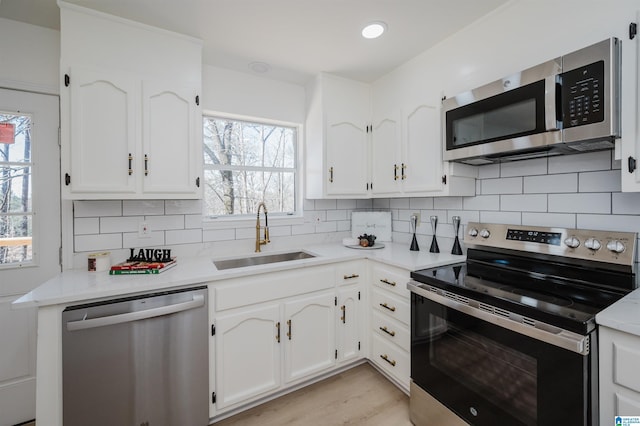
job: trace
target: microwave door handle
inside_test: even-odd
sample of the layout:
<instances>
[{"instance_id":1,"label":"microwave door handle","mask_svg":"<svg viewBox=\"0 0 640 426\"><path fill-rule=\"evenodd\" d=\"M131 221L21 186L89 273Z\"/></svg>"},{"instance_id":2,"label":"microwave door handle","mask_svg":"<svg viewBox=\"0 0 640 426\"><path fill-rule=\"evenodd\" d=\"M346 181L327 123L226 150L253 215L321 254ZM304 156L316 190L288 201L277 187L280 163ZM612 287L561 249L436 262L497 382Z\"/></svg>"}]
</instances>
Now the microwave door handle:
<instances>
[{"instance_id":1,"label":"microwave door handle","mask_svg":"<svg viewBox=\"0 0 640 426\"><path fill-rule=\"evenodd\" d=\"M560 130L561 124L561 92L560 75L554 75L545 78L545 124L545 128L547 131Z\"/></svg>"}]
</instances>

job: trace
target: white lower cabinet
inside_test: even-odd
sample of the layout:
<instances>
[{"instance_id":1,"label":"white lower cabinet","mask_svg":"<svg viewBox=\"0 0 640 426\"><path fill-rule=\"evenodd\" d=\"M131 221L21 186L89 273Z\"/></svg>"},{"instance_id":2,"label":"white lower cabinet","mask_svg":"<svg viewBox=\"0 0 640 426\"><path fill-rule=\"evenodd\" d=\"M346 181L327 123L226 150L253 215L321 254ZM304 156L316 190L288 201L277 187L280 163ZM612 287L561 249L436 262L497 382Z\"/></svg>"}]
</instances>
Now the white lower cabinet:
<instances>
[{"instance_id":1,"label":"white lower cabinet","mask_svg":"<svg viewBox=\"0 0 640 426\"><path fill-rule=\"evenodd\" d=\"M212 404L210 410L211 417L236 409L308 380L363 357L360 347L363 320L361 304L360 276L364 276L364 261L306 268L234 279L211 285L215 295L215 308L210 311L212 331L211 354L216 354L211 363L216 369L210 373ZM340 278L336 284L336 271L340 271ZM346 273L342 274L343 265L347 265Z\"/></svg>"},{"instance_id":2,"label":"white lower cabinet","mask_svg":"<svg viewBox=\"0 0 640 426\"><path fill-rule=\"evenodd\" d=\"M600 425L614 424L614 416L638 416L640 412L640 370L637 363L640 359L640 337L606 327L601 326L599 329L600 345L599 349Z\"/></svg>"},{"instance_id":3,"label":"white lower cabinet","mask_svg":"<svg viewBox=\"0 0 640 426\"><path fill-rule=\"evenodd\" d=\"M370 361L391 377L407 392L409 391L410 375L410 293L405 284L410 280L410 271L390 266L374 263L372 267L371 306L370 322L371 326L371 346Z\"/></svg>"}]
</instances>

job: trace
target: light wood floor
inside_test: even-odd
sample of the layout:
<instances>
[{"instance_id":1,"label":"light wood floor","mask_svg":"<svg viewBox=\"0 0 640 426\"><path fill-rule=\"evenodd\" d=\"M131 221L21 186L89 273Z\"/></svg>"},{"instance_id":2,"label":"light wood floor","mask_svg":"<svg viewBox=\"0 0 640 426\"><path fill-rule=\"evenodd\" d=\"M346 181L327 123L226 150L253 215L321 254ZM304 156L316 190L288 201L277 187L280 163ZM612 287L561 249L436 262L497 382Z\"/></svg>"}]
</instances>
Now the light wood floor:
<instances>
[{"instance_id":1,"label":"light wood floor","mask_svg":"<svg viewBox=\"0 0 640 426\"><path fill-rule=\"evenodd\" d=\"M409 418L409 398L367 363L354 368L327 379L214 424L216 426L241 425L245 426L320 425L326 426L339 425L364 425L407 426L411 425Z\"/></svg>"},{"instance_id":2,"label":"light wood floor","mask_svg":"<svg viewBox=\"0 0 640 426\"><path fill-rule=\"evenodd\" d=\"M216 423L213 426L229 426L233 425L252 426L268 426L301 425L310 426L359 425L410 426L408 397L368 364L365 363L342 373ZM34 421L23 426L36 426Z\"/></svg>"}]
</instances>

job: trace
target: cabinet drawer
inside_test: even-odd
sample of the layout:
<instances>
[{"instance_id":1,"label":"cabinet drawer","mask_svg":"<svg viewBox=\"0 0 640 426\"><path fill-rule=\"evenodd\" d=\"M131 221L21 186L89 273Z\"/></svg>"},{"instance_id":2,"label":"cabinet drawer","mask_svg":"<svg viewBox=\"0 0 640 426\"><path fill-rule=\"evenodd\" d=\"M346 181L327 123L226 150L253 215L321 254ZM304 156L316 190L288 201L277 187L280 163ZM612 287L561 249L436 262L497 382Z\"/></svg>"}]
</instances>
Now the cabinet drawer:
<instances>
[{"instance_id":1,"label":"cabinet drawer","mask_svg":"<svg viewBox=\"0 0 640 426\"><path fill-rule=\"evenodd\" d=\"M378 287L392 292L399 296L409 300L410 296L410 293L406 286L410 279L410 272L397 268L379 265L375 265L373 268L373 284Z\"/></svg>"},{"instance_id":2,"label":"cabinet drawer","mask_svg":"<svg viewBox=\"0 0 640 426\"><path fill-rule=\"evenodd\" d=\"M346 285L359 283L364 281L365 275L365 265L364 261L352 261L338 264L335 269L336 275L336 281L337 285Z\"/></svg>"},{"instance_id":3,"label":"cabinet drawer","mask_svg":"<svg viewBox=\"0 0 640 426\"><path fill-rule=\"evenodd\" d=\"M399 348L376 334L372 335L372 361L384 371L396 378L402 385L408 389L410 377L410 357L409 353Z\"/></svg>"},{"instance_id":4,"label":"cabinet drawer","mask_svg":"<svg viewBox=\"0 0 640 426\"><path fill-rule=\"evenodd\" d=\"M372 323L371 323L373 330L383 338L397 345L402 349L408 351L410 350L410 334L408 326L378 312L374 311L372 314Z\"/></svg>"},{"instance_id":5,"label":"cabinet drawer","mask_svg":"<svg viewBox=\"0 0 640 426\"><path fill-rule=\"evenodd\" d=\"M410 304L396 296L391 294L391 293L374 288L372 296L372 305L375 311L381 312L407 325L410 323Z\"/></svg>"}]
</instances>

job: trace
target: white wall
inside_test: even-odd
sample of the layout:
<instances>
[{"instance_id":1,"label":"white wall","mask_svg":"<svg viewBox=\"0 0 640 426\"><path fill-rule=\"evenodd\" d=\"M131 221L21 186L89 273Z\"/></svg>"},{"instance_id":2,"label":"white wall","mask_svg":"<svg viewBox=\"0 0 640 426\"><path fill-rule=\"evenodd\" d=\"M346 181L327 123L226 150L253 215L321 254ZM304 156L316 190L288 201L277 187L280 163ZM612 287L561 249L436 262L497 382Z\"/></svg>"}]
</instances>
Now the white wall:
<instances>
[{"instance_id":1,"label":"white wall","mask_svg":"<svg viewBox=\"0 0 640 426\"><path fill-rule=\"evenodd\" d=\"M295 123L305 123L305 94L304 87L293 84L277 81L245 73L228 70L222 68L205 65L203 69L203 111L221 112Z\"/></svg>"},{"instance_id":2,"label":"white wall","mask_svg":"<svg viewBox=\"0 0 640 426\"><path fill-rule=\"evenodd\" d=\"M10 88L38 91L55 94L59 93L59 78L60 34L56 31L11 20L0 18L0 76L0 86Z\"/></svg>"}]
</instances>

